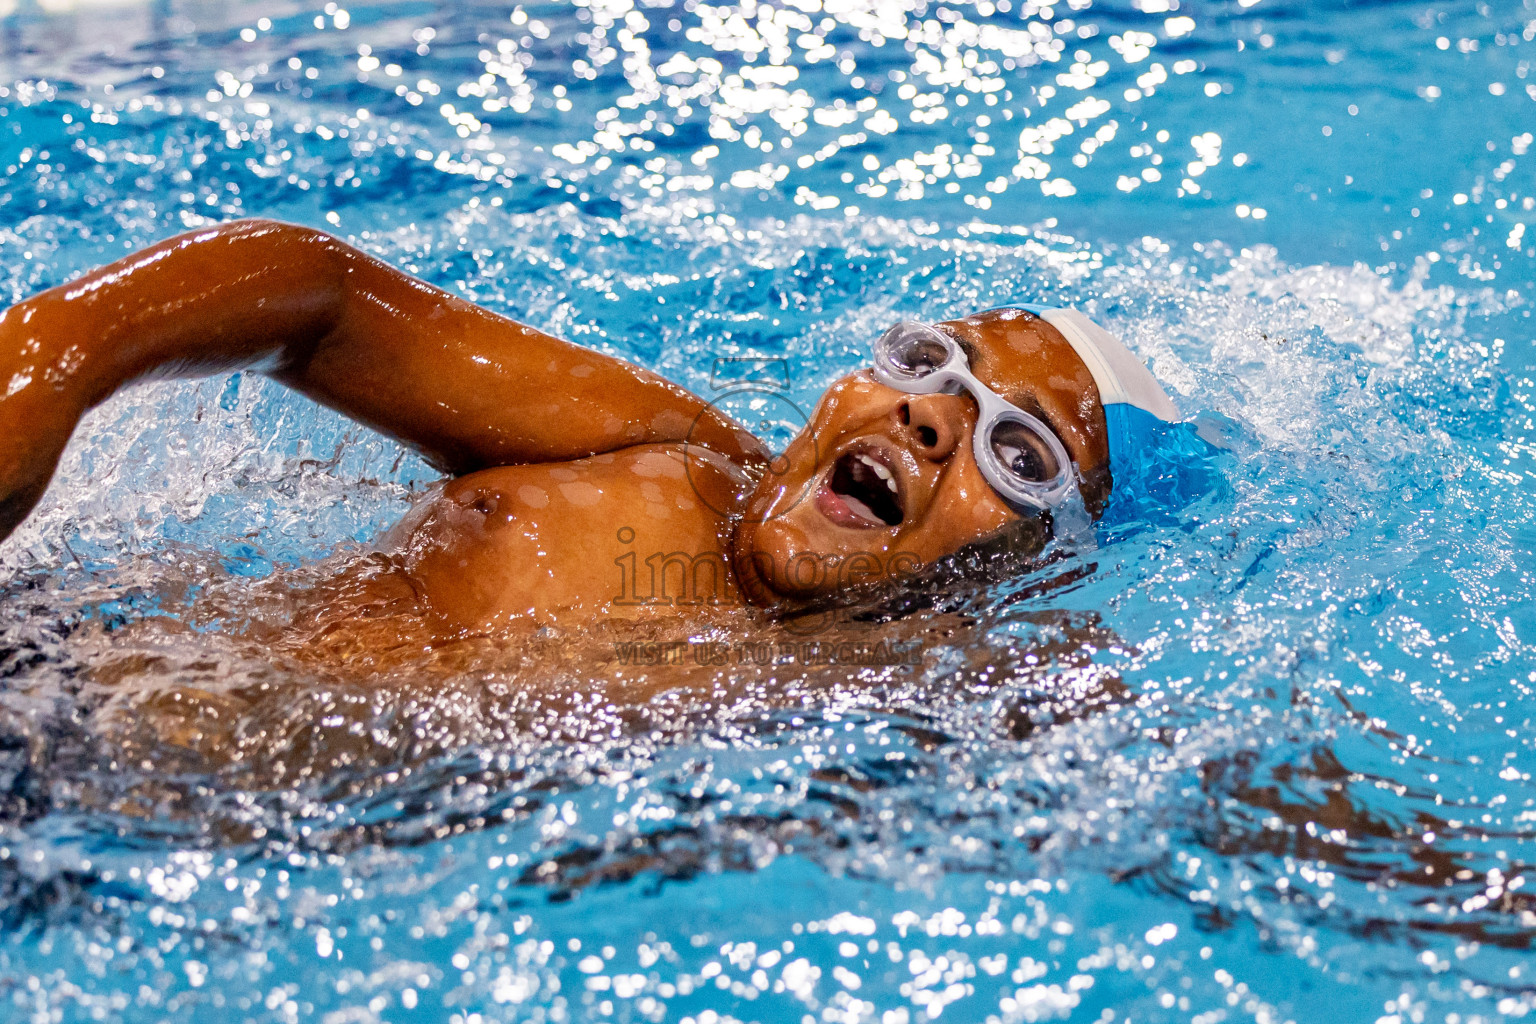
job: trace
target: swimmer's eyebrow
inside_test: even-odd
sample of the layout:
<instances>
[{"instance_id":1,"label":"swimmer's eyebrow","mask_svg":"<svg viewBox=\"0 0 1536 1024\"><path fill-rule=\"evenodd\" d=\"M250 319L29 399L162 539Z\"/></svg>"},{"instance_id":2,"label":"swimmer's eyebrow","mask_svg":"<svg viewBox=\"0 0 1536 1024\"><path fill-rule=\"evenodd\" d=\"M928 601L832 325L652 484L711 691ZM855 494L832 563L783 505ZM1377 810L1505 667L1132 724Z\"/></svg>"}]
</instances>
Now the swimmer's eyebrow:
<instances>
[{"instance_id":1,"label":"swimmer's eyebrow","mask_svg":"<svg viewBox=\"0 0 1536 1024\"><path fill-rule=\"evenodd\" d=\"M973 343L955 334L950 334L952 338L965 355L969 364L974 371L981 359L981 350ZM1011 403L1024 409L1039 418L1044 419L1040 414L1032 396L1024 395L1017 396L999 390L1000 395Z\"/></svg>"},{"instance_id":2,"label":"swimmer's eyebrow","mask_svg":"<svg viewBox=\"0 0 1536 1024\"><path fill-rule=\"evenodd\" d=\"M1015 406L1044 423L1059 439L1063 439L1065 435L1060 427L1051 415L1047 413L1033 393L998 391L1001 396ZM961 346L965 349L966 343L961 342ZM968 353L968 358L972 358L974 363L974 357Z\"/></svg>"},{"instance_id":3,"label":"swimmer's eyebrow","mask_svg":"<svg viewBox=\"0 0 1536 1024\"><path fill-rule=\"evenodd\" d=\"M1023 393L1011 393L999 391L1000 395L1012 404L1043 422L1059 438L1064 436L1062 430L1044 410L1033 394ZM953 332L947 332L964 353L973 370L980 360L981 351L975 344Z\"/></svg>"},{"instance_id":4,"label":"swimmer's eyebrow","mask_svg":"<svg viewBox=\"0 0 1536 1024\"><path fill-rule=\"evenodd\" d=\"M1061 433L1053 419L1047 414L1034 395L1030 394L1012 395L1003 396L1023 411L1042 421L1060 437Z\"/></svg>"}]
</instances>

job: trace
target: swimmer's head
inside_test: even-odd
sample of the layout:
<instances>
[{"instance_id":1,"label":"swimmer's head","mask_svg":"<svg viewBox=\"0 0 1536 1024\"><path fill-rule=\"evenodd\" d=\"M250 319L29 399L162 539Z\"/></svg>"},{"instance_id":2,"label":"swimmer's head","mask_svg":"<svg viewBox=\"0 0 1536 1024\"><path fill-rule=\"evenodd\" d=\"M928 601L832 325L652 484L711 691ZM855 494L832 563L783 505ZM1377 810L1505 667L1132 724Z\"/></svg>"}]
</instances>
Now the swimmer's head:
<instances>
[{"instance_id":1,"label":"swimmer's head","mask_svg":"<svg viewBox=\"0 0 1536 1024\"><path fill-rule=\"evenodd\" d=\"M824 394L806 427L756 489L733 546L738 578L754 604L781 605L813 602L908 575L967 549L1010 535L1014 546L1036 554L1050 538L1053 521L1065 521L1070 514L1043 512L1005 500L985 477L972 449L979 405L970 394L910 394L881 384L867 368L836 381ZM1076 311L1009 307L935 325L961 346L972 372L984 385L1049 428L1076 466L1082 505L1093 519L1101 515L1112 486L1111 460L1125 455L1139 416L1176 419L1176 411L1150 373L1125 347Z\"/></svg>"}]
</instances>

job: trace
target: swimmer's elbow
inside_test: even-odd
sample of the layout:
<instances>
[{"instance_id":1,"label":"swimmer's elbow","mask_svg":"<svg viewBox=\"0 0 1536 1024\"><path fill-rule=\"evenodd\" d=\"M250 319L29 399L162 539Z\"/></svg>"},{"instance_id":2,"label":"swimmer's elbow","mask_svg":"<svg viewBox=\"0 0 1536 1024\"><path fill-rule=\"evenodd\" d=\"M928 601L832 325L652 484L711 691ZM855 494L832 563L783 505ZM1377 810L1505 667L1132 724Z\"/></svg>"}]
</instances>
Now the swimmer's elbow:
<instances>
[{"instance_id":1,"label":"swimmer's elbow","mask_svg":"<svg viewBox=\"0 0 1536 1024\"><path fill-rule=\"evenodd\" d=\"M257 244L276 247L287 258L291 258L295 247L309 252L300 262L311 263L317 260L333 260L339 253L356 251L341 239L325 231L306 226L263 217L249 217L226 222L217 229L224 239L233 244Z\"/></svg>"},{"instance_id":2,"label":"swimmer's elbow","mask_svg":"<svg viewBox=\"0 0 1536 1024\"><path fill-rule=\"evenodd\" d=\"M346 298L349 272L363 254L339 238L323 230L263 217L250 217L227 222L219 227L219 232L229 244L240 247L255 246L256 262L278 271L280 278L287 278L313 301L320 301L325 319L335 321ZM269 295L264 298L270 300L279 296Z\"/></svg>"}]
</instances>

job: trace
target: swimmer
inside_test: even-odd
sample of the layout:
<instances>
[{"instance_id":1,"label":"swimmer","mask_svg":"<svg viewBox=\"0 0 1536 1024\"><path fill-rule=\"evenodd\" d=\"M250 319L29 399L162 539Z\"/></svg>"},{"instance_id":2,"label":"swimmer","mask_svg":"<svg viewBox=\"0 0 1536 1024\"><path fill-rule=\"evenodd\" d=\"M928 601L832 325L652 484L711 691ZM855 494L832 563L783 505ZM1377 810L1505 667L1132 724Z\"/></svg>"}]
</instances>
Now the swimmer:
<instances>
[{"instance_id":1,"label":"swimmer","mask_svg":"<svg viewBox=\"0 0 1536 1024\"><path fill-rule=\"evenodd\" d=\"M1176 420L1176 410L1150 373L1123 345L1076 311L1025 306L996 309L936 324L900 322L872 341L870 364L830 385L803 430L776 459L756 437L703 399L641 368L546 335L409 276L321 231L265 220L243 220L178 236L19 303L0 315L0 539L10 534L41 498L80 416L134 380L254 369L420 452L449 479L427 493L379 543L390 572L357 575L354 588L385 588L442 636L482 634L517 625L580 625L600 618L638 620L734 603L780 616L873 588L901 586L925 567L1003 538L1015 549L1037 554L1054 536L1084 540L1108 499L1115 467L1149 420Z\"/></svg>"}]
</instances>

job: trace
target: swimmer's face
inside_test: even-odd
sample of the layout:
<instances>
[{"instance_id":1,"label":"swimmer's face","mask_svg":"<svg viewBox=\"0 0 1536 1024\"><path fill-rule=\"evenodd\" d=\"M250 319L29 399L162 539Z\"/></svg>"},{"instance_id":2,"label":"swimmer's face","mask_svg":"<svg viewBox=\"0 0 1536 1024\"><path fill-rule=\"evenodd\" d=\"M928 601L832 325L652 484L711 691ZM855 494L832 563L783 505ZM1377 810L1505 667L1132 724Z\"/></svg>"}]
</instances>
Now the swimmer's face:
<instances>
[{"instance_id":1,"label":"swimmer's face","mask_svg":"<svg viewBox=\"0 0 1536 1024\"><path fill-rule=\"evenodd\" d=\"M734 558L743 590L756 604L779 605L816 600L849 588L901 576L1021 523L1021 517L991 488L974 460L972 440L978 409L970 395L909 395L878 383L867 369L842 377L826 391L806 427L756 488L736 537ZM1091 374L1067 341L1045 321L1018 311L994 311L938 325L962 343L976 377L1054 430L1081 472L1085 502L1096 515L1109 489L1107 433L1103 408Z\"/></svg>"}]
</instances>

